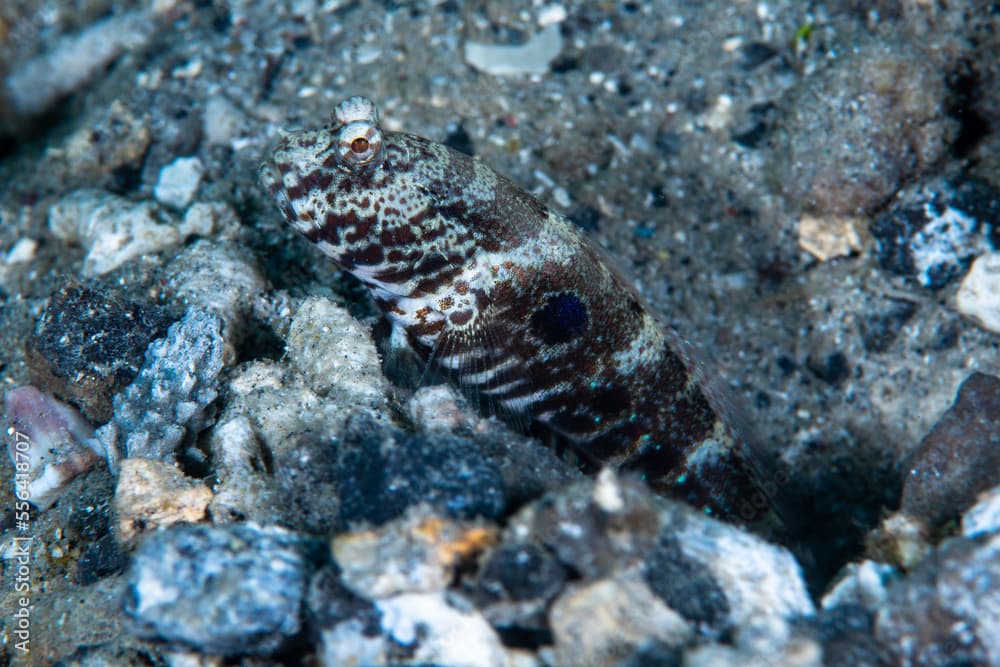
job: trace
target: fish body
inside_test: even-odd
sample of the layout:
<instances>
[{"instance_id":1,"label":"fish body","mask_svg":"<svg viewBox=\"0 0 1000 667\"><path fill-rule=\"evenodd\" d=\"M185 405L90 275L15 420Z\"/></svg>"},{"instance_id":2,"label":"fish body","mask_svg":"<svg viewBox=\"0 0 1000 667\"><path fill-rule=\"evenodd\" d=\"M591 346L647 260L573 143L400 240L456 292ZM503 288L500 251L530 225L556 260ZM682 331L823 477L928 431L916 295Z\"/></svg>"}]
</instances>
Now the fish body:
<instances>
[{"instance_id":1,"label":"fish body","mask_svg":"<svg viewBox=\"0 0 1000 667\"><path fill-rule=\"evenodd\" d=\"M438 143L411 134L384 132L372 102L355 96L337 106L330 124L319 129L284 134L260 171L261 182L275 200L285 220L332 259L364 283L393 326L421 358L445 372L468 394L514 420L529 418L566 439L582 461L638 471L653 488L725 517L755 520L766 503L748 463L744 442L731 423L727 400L708 383L681 338L654 316L630 282L608 264L601 251L565 218L481 162Z\"/></svg>"}]
</instances>

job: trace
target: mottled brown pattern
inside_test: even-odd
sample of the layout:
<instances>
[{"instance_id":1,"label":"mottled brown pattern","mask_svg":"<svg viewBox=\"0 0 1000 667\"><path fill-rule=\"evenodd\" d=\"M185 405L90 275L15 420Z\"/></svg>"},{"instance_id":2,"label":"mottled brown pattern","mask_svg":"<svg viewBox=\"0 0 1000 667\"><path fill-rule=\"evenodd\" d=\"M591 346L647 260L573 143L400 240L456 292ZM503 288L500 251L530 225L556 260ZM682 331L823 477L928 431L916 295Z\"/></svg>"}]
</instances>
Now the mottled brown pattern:
<instances>
[{"instance_id":1,"label":"mottled brown pattern","mask_svg":"<svg viewBox=\"0 0 1000 667\"><path fill-rule=\"evenodd\" d=\"M362 98L350 98L337 107L331 126L284 136L260 175L288 221L342 265L371 287L392 325L404 329L415 352L447 372L479 404L523 422L526 416L566 438L588 469L604 462L639 472L659 491L674 494L710 512L749 520L758 518L758 511L743 514L743 508L761 506L760 499L742 441L729 423L727 401L703 381L682 340L653 318L630 282L611 267L581 232L532 196L468 156L417 136L381 132L373 104Z\"/></svg>"}]
</instances>

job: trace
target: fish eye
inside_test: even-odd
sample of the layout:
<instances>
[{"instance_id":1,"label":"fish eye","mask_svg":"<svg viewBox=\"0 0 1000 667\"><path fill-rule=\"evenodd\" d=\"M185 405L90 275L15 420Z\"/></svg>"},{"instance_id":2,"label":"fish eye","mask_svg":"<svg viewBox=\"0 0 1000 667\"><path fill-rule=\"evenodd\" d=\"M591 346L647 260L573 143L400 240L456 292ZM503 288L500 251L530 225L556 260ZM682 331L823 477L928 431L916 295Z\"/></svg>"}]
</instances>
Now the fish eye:
<instances>
[{"instance_id":1,"label":"fish eye","mask_svg":"<svg viewBox=\"0 0 1000 667\"><path fill-rule=\"evenodd\" d=\"M339 130L338 152L342 163L351 166L359 166L368 164L380 157L382 146L382 136L379 128L369 122L361 121L356 121L347 124Z\"/></svg>"}]
</instances>

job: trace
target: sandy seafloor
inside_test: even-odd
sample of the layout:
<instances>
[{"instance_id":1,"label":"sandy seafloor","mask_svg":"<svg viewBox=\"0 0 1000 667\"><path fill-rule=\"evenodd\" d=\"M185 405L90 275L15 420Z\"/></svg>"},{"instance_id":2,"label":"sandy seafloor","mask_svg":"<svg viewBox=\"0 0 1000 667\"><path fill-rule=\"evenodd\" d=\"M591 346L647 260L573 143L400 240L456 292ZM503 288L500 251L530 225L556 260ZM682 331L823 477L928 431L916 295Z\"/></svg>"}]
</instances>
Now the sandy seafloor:
<instances>
[{"instance_id":1,"label":"sandy seafloor","mask_svg":"<svg viewBox=\"0 0 1000 667\"><path fill-rule=\"evenodd\" d=\"M205 297L175 289L198 264L174 261L199 243L224 243L260 274L256 310L291 308L312 296L346 309L366 331L378 316L363 290L284 225L256 181L257 168L279 129L320 126L344 97L363 93L378 104L386 127L446 142L476 156L576 222L620 264L658 314L701 350L705 372L731 389L759 443L760 457L801 515L790 542L816 601L842 565L865 555L864 537L897 508L911 457L973 371L1000 376L997 299L979 315L958 304L970 261L990 253L1000 185L1000 13L995 4L921 1L851 2L371 2L290 0L281 2L42 2L15 0L0 12L0 255L0 391L30 382L25 345L52 294L76 280L126 299L160 307L174 320ZM75 579L76 561L94 536L78 531L65 537L53 517L78 494L108 513L115 484L103 471L100 484L70 485L53 509L35 515L35 607L80 601L101 628L60 630L54 614L36 613L33 656L38 664L116 664L108 655L155 664L217 664L206 658L168 658L161 641L136 638L111 612L133 547L122 547L122 566L85 587ZM229 220L187 230L105 271L84 260L101 240L52 223L52 208L79 191L151 205L160 223L176 226L194 203L223 204ZM976 183L978 228L952 237L921 240L910 263L880 262L875 221L923 192L957 190ZM232 315L242 328L222 376L261 358L281 367L286 330L252 333L266 316ZM556 54L529 54L530 72L497 73L468 54L469 44L522 45L543 34L556 42ZM195 156L203 169L190 199L153 195L165 166ZM408 394L385 383L388 400L364 408L397 423ZM921 261L956 267L940 287L921 284ZM13 487L0 489L4 534L13 534ZM980 635L985 664L1000 664L995 626L992 639ZM68 644L86 639L106 662L88 662ZM1 610L8 621L14 607L5 560ZM1000 592L996 561L983 596L996 602ZM17 658L7 625L0 660ZM936 530L932 543L957 531L957 520ZM269 664L270 657L229 658L232 664ZM316 654L307 641L280 657ZM0 477L11 480L14 469L4 456ZM215 409L225 411L230 394L222 390ZM908 664L953 664L925 656ZM91 44L82 38L116 22Z\"/></svg>"}]
</instances>

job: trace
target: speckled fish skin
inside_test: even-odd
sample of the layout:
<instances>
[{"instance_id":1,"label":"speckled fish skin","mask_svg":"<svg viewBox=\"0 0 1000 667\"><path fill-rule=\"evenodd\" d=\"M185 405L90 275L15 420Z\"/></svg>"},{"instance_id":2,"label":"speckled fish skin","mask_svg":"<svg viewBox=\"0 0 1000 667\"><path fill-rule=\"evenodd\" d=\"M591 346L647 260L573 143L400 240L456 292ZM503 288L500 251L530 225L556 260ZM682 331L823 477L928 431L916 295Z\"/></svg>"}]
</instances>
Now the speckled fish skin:
<instances>
[{"instance_id":1,"label":"speckled fish skin","mask_svg":"<svg viewBox=\"0 0 1000 667\"><path fill-rule=\"evenodd\" d=\"M566 438L583 462L609 464L641 473L652 487L724 517L756 521L766 506L742 444L728 417L727 401L706 382L683 341L654 317L629 282L607 264L599 250L566 219L476 159L412 134L382 132L373 103L357 96L338 105L329 126L283 135L259 175L288 223L368 287L384 313L418 355L448 373L460 387L495 411L515 419L529 417Z\"/></svg>"}]
</instances>

